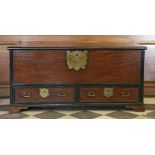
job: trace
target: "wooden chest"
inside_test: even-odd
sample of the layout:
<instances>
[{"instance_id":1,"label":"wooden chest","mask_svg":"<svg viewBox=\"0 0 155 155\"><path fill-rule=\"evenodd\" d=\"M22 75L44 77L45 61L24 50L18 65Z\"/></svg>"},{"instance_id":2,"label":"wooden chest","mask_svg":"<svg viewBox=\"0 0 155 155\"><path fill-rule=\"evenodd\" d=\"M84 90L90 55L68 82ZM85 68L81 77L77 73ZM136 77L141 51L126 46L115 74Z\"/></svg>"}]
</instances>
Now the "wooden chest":
<instances>
[{"instance_id":1,"label":"wooden chest","mask_svg":"<svg viewBox=\"0 0 155 155\"><path fill-rule=\"evenodd\" d=\"M126 107L135 110L144 111L143 96L144 68L144 55L146 47L142 46L124 46L120 47L97 45L93 45L86 46L86 44L52 44L45 45L30 45L26 44L8 47L10 54L10 83L11 91L10 112L16 112L29 107L62 107L70 108L68 107L77 108L100 108L112 106L117 107Z\"/></svg>"}]
</instances>

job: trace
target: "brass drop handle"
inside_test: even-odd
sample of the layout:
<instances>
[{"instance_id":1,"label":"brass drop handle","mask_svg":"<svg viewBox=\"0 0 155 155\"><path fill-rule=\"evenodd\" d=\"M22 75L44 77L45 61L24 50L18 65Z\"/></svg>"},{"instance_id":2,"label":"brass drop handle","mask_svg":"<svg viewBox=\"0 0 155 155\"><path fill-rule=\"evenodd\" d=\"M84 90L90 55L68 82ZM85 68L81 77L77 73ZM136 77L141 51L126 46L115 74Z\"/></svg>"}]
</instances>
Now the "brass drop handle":
<instances>
[{"instance_id":1,"label":"brass drop handle","mask_svg":"<svg viewBox=\"0 0 155 155\"><path fill-rule=\"evenodd\" d=\"M29 98L33 95L32 94L28 92L24 92L22 96L25 98Z\"/></svg>"},{"instance_id":2,"label":"brass drop handle","mask_svg":"<svg viewBox=\"0 0 155 155\"><path fill-rule=\"evenodd\" d=\"M131 95L130 92L122 92L122 96L127 97Z\"/></svg>"},{"instance_id":3,"label":"brass drop handle","mask_svg":"<svg viewBox=\"0 0 155 155\"><path fill-rule=\"evenodd\" d=\"M67 96L65 92L62 92L58 93L59 98L60 97L64 97Z\"/></svg>"},{"instance_id":4,"label":"brass drop handle","mask_svg":"<svg viewBox=\"0 0 155 155\"><path fill-rule=\"evenodd\" d=\"M88 94L88 96L96 96L95 92L93 91L89 91Z\"/></svg>"}]
</instances>

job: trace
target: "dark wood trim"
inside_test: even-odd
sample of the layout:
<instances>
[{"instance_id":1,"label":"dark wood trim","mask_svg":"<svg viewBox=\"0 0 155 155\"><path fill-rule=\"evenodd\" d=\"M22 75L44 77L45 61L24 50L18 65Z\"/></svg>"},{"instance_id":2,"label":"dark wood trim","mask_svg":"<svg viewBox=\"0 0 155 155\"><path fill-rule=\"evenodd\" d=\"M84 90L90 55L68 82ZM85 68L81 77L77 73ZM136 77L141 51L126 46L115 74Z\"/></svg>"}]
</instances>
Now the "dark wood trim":
<instances>
[{"instance_id":1,"label":"dark wood trim","mask_svg":"<svg viewBox=\"0 0 155 155\"><path fill-rule=\"evenodd\" d=\"M29 103L25 102L27 103L17 103L11 104L11 107L17 106L18 107L28 107L26 106L31 107L64 107L62 108L69 107L73 107L71 108L80 107L78 108L86 107L84 108L91 107L99 107L103 108L107 106L111 107L116 106L116 107L119 106L125 106L123 107L132 106L139 106L143 105L143 104L139 102L140 103L135 102L131 103L122 103L118 102L116 103L115 101L115 104L110 102L104 103L103 104L99 103L100 102L94 103L92 104L88 102L87 104L87 102L83 103L77 103L79 104L73 103L72 104L67 102L65 103L55 103L57 102L49 103L51 102L43 104L43 102L38 103L38 104L30 102Z\"/></svg>"},{"instance_id":2,"label":"dark wood trim","mask_svg":"<svg viewBox=\"0 0 155 155\"><path fill-rule=\"evenodd\" d=\"M56 47L58 46L51 47L53 46L49 47L51 46L47 47L33 47L29 46L29 47L24 46L26 47L14 46L16 47L12 46L10 46L6 49L11 50L35 50L33 49L38 50L66 50L70 49L75 50L145 50L148 48L145 46L123 46L125 47L117 46L108 46L110 47L106 46L105 47L103 46L94 47L96 46L89 47L85 46L80 47L75 45L72 47L67 47L69 46L63 47Z\"/></svg>"},{"instance_id":3,"label":"dark wood trim","mask_svg":"<svg viewBox=\"0 0 155 155\"><path fill-rule=\"evenodd\" d=\"M122 83L118 84L114 83L96 83L98 84L94 83L96 84L91 83L89 84L90 83L75 84L54 84L50 83L46 84L18 84L14 83L13 85L12 83L13 87L18 88L23 87L21 88L26 87L70 87L74 86L73 87L78 85L80 87L94 86L98 86L103 87L103 86L118 87L140 87L140 83L130 83L132 84L126 83Z\"/></svg>"},{"instance_id":4,"label":"dark wood trim","mask_svg":"<svg viewBox=\"0 0 155 155\"><path fill-rule=\"evenodd\" d=\"M144 66L145 54L145 50L142 50L141 53L141 86L140 84L141 87L139 93L140 91L139 98L140 102L142 102L143 104L144 100Z\"/></svg>"},{"instance_id":5,"label":"dark wood trim","mask_svg":"<svg viewBox=\"0 0 155 155\"><path fill-rule=\"evenodd\" d=\"M10 62L9 60L10 64L9 63L10 67L10 104L14 102L14 97L13 99L14 94L13 85L12 87L13 79L13 50L9 50L9 56Z\"/></svg>"}]
</instances>

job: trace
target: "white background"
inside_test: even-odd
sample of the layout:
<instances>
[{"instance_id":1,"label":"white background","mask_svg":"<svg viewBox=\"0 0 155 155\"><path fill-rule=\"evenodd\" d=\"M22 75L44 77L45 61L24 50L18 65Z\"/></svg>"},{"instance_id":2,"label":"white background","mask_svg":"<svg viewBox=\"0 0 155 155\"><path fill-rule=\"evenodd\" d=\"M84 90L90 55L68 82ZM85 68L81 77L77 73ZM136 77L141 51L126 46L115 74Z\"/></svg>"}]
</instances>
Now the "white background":
<instances>
[{"instance_id":1,"label":"white background","mask_svg":"<svg viewBox=\"0 0 155 155\"><path fill-rule=\"evenodd\" d=\"M155 142L155 122L151 120L105 120L100 120L0 120L0 154L3 155L39 155L58 155L62 154L71 155L106 155L113 154L124 155L139 154L154 155L155 153ZM154 0L0 0L0 35L34 35L39 34L48 35L91 34L98 35L102 35L106 34L111 35L117 34L142 35L155 35L155 9Z\"/></svg>"},{"instance_id":2,"label":"white background","mask_svg":"<svg viewBox=\"0 0 155 155\"><path fill-rule=\"evenodd\" d=\"M154 0L0 0L0 34L16 34L14 35L21 34L59 34L99 34L97 35L106 34L142 34L140 35L151 34L149 35L155 34L155 24L154 20L155 10Z\"/></svg>"}]
</instances>

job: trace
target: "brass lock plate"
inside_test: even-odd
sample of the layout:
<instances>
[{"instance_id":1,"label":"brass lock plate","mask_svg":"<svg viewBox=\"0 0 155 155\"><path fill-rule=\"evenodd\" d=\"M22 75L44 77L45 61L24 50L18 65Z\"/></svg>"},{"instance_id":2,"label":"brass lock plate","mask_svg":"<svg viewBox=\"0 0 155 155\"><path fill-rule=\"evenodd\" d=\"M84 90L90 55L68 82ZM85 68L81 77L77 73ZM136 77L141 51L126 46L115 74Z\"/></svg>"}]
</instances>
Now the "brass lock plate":
<instances>
[{"instance_id":1,"label":"brass lock plate","mask_svg":"<svg viewBox=\"0 0 155 155\"><path fill-rule=\"evenodd\" d=\"M81 69L85 69L85 68L87 64L87 53L89 52L85 51L82 51L76 50L74 51L67 51L66 53L66 57L67 61L68 69L75 69L73 70L77 71Z\"/></svg>"}]
</instances>

